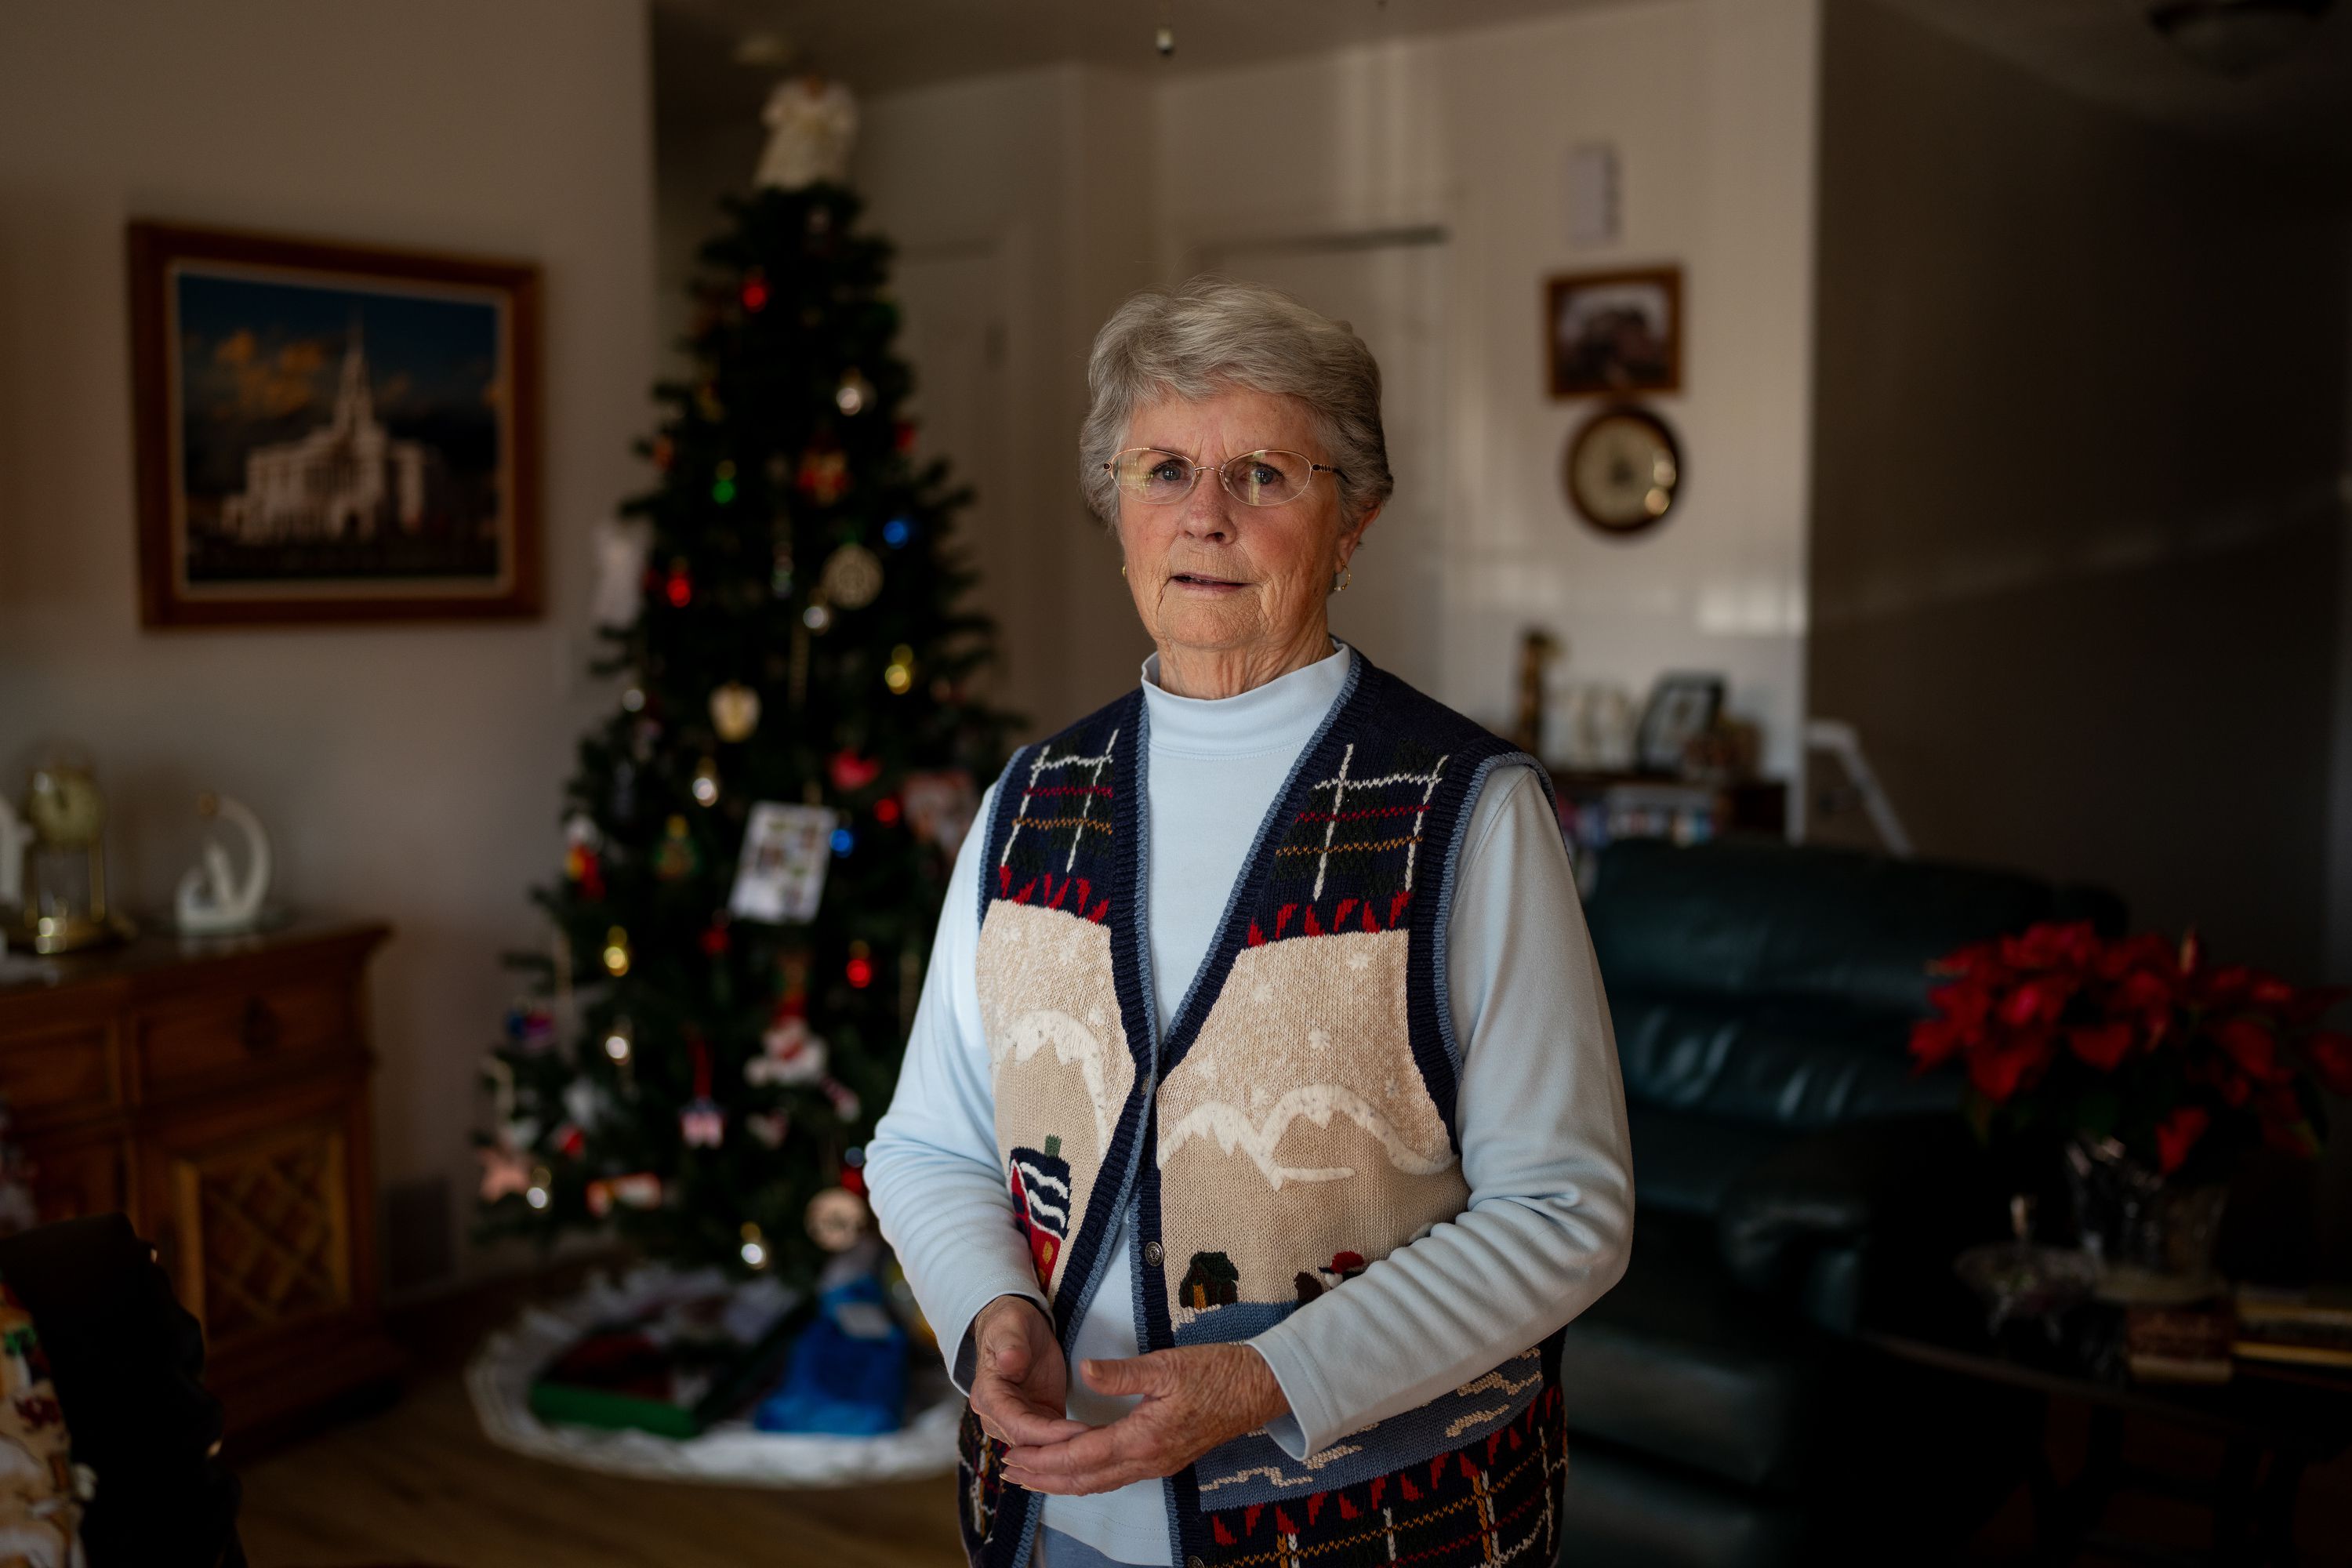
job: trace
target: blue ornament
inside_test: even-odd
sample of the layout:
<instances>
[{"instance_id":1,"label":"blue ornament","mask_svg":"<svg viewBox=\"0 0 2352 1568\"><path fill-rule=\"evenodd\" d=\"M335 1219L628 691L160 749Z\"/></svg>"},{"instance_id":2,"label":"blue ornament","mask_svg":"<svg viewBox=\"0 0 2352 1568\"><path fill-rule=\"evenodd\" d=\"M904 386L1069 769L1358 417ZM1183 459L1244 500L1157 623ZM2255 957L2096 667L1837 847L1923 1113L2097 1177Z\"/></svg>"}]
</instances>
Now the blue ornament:
<instances>
[{"instance_id":1,"label":"blue ornament","mask_svg":"<svg viewBox=\"0 0 2352 1568\"><path fill-rule=\"evenodd\" d=\"M886 522L881 531L884 542L893 549L903 548L913 536L913 526L909 521L904 518L894 518Z\"/></svg>"},{"instance_id":2,"label":"blue ornament","mask_svg":"<svg viewBox=\"0 0 2352 1568\"><path fill-rule=\"evenodd\" d=\"M831 837L831 847L834 854L840 857L845 857L851 853L855 845L854 834L847 826L835 828Z\"/></svg>"}]
</instances>

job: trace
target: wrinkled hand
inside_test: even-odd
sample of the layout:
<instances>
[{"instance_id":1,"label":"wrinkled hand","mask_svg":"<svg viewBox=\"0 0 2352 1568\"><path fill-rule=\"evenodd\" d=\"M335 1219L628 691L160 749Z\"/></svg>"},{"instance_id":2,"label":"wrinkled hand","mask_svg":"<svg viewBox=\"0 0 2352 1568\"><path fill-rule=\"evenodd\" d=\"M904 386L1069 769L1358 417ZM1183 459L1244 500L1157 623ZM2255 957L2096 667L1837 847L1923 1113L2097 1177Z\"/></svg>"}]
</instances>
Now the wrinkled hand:
<instances>
[{"instance_id":1,"label":"wrinkled hand","mask_svg":"<svg viewBox=\"0 0 2352 1568\"><path fill-rule=\"evenodd\" d=\"M1290 1408L1266 1361L1245 1344L1183 1347L1120 1360L1087 1360L1079 1370L1089 1386L1106 1395L1141 1395L1140 1402L1118 1421L1055 1439L1026 1440L1008 1449L1003 1460L1005 1478L1030 1490L1062 1495L1087 1495L1173 1474L1224 1441L1260 1427Z\"/></svg>"},{"instance_id":2,"label":"wrinkled hand","mask_svg":"<svg viewBox=\"0 0 2352 1568\"><path fill-rule=\"evenodd\" d=\"M1032 1300L1008 1294L986 1304L973 1322L974 1369L971 1387L971 1405L987 1436L1008 1444L1051 1444L1092 1429L1066 1415L1067 1366L1051 1323Z\"/></svg>"}]
</instances>

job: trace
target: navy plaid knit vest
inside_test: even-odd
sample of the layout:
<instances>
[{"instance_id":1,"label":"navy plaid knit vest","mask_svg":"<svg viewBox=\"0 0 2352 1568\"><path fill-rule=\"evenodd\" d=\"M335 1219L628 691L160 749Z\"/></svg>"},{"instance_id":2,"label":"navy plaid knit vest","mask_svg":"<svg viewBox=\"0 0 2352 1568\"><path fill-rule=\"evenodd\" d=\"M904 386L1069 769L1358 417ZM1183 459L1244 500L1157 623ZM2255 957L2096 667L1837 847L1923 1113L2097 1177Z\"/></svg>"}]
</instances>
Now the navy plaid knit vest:
<instances>
[{"instance_id":1,"label":"navy plaid knit vest","mask_svg":"<svg viewBox=\"0 0 2352 1568\"><path fill-rule=\"evenodd\" d=\"M977 973L1004 1175L1066 1353L1097 1289L1135 1298L1147 1350L1250 1339L1467 1206L1454 1119L1459 1058L1444 993L1444 926L1470 809L1496 765L1533 760L1357 656L1348 685L1263 823L1214 941L1168 1030L1159 1030L1145 922L1147 866L1185 847L1145 843L1146 707L1139 689L1013 758L998 787L987 830ZM1553 1559L1563 1458L1557 1335L1429 1403L1351 1433L1300 1463L1261 1431L1227 1442L1165 1482L1172 1555L1188 1568L1408 1562L1425 1567ZM1024 1565L1039 1512L1034 1495L1001 1478L1001 1450L967 1410L959 1440L962 1534L973 1568ZM1133 1279L1100 1278L1122 1212L1132 1220Z\"/></svg>"}]
</instances>

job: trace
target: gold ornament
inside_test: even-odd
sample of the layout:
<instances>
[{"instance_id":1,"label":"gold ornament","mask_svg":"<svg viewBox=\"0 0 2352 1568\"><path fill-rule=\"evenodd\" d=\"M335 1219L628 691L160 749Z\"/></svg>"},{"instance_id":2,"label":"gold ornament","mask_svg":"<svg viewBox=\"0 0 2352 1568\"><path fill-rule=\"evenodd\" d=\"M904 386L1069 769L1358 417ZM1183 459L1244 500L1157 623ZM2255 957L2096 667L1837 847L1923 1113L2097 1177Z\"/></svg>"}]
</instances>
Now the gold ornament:
<instances>
[{"instance_id":1,"label":"gold ornament","mask_svg":"<svg viewBox=\"0 0 2352 1568\"><path fill-rule=\"evenodd\" d=\"M915 675L914 653L910 646L901 644L893 648L889 663L885 668L883 678L887 688L893 695L905 695L912 687Z\"/></svg>"},{"instance_id":2,"label":"gold ornament","mask_svg":"<svg viewBox=\"0 0 2352 1568\"><path fill-rule=\"evenodd\" d=\"M823 565L820 583L829 602L842 609L854 611L868 605L879 595L883 583L883 568L877 555L861 544L846 543L835 550Z\"/></svg>"},{"instance_id":3,"label":"gold ornament","mask_svg":"<svg viewBox=\"0 0 2352 1568\"><path fill-rule=\"evenodd\" d=\"M754 689L739 681L730 681L714 689L709 699L709 709L715 730L722 742L736 743L748 739L756 729L761 711L761 700Z\"/></svg>"},{"instance_id":4,"label":"gold ornament","mask_svg":"<svg viewBox=\"0 0 2352 1568\"><path fill-rule=\"evenodd\" d=\"M870 1214L865 1199L843 1187L835 1186L821 1191L812 1198L805 1212L805 1225L810 1235L824 1250L835 1253L845 1252L858 1244L870 1226Z\"/></svg>"}]
</instances>

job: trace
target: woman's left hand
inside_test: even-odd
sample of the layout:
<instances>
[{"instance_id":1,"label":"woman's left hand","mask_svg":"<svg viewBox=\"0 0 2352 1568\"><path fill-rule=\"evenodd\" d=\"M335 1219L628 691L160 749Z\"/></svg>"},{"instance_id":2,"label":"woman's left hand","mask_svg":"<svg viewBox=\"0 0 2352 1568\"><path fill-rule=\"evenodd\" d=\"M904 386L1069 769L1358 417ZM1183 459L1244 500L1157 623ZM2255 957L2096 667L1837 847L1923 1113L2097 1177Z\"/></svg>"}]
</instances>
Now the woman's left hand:
<instances>
[{"instance_id":1,"label":"woman's left hand","mask_svg":"<svg viewBox=\"0 0 2352 1568\"><path fill-rule=\"evenodd\" d=\"M1140 1395L1140 1402L1118 1420L1050 1445L1011 1447L1003 1457L1005 1478L1032 1491L1061 1495L1088 1495L1175 1473L1223 1442L1254 1430L1287 1412L1289 1406L1265 1359L1245 1345L1224 1344L1178 1348L1120 1360L1087 1360L1079 1370L1090 1387L1107 1395Z\"/></svg>"}]
</instances>

